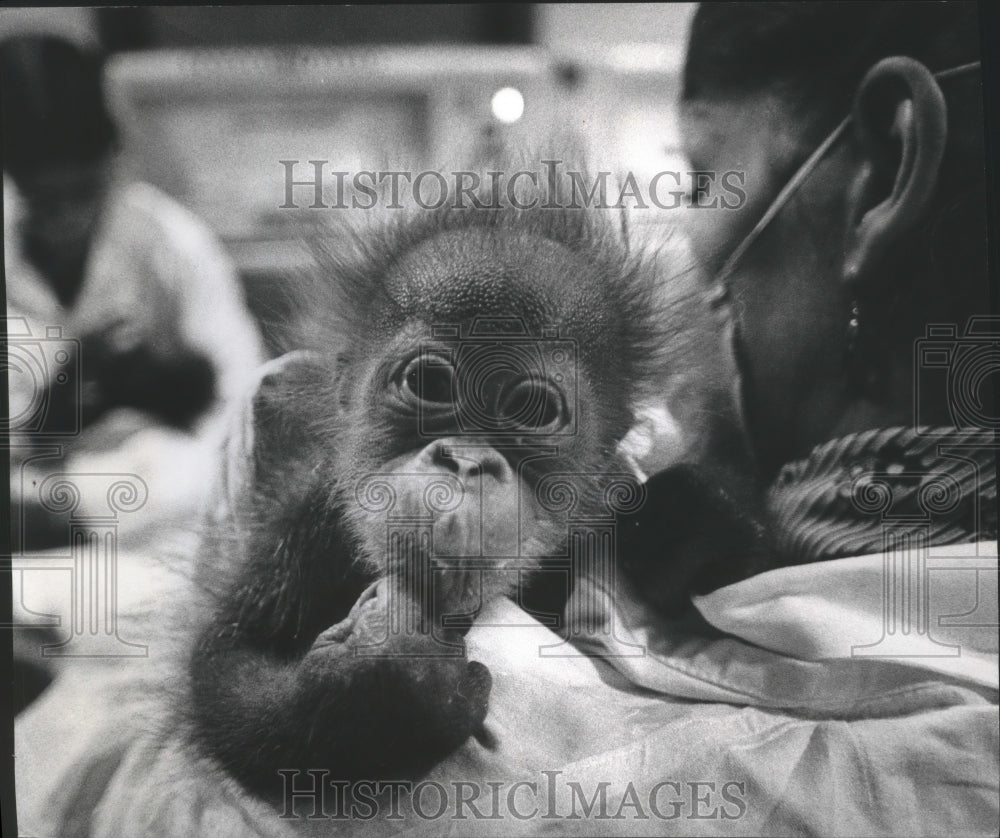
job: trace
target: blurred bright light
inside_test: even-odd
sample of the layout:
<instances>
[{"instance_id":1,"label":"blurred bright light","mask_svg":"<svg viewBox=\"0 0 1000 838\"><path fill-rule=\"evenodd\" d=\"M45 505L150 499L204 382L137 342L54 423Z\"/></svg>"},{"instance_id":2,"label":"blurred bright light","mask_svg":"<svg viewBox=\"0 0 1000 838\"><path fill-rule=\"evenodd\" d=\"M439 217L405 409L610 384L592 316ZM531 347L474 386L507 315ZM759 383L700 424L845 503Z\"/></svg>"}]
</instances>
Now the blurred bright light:
<instances>
[{"instance_id":1,"label":"blurred bright light","mask_svg":"<svg viewBox=\"0 0 1000 838\"><path fill-rule=\"evenodd\" d=\"M506 87L496 91L492 97L491 104L493 114L498 121L508 124L517 122L522 116L524 109L524 97L520 91L511 87Z\"/></svg>"}]
</instances>

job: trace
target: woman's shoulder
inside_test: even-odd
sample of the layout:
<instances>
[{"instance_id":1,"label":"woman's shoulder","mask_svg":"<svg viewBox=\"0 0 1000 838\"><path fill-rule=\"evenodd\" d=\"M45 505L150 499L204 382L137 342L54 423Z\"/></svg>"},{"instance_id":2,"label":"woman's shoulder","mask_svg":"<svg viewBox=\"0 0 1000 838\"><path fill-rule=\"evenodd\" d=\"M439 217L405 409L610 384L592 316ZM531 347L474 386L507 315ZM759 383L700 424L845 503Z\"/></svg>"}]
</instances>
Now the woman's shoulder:
<instances>
[{"instance_id":1,"label":"woman's shoulder","mask_svg":"<svg viewBox=\"0 0 1000 838\"><path fill-rule=\"evenodd\" d=\"M177 200L153 184L142 181L131 181L119 187L115 201L119 223L127 226L134 234L164 238L182 243L201 243L212 240L212 234L207 225L194 213Z\"/></svg>"}]
</instances>

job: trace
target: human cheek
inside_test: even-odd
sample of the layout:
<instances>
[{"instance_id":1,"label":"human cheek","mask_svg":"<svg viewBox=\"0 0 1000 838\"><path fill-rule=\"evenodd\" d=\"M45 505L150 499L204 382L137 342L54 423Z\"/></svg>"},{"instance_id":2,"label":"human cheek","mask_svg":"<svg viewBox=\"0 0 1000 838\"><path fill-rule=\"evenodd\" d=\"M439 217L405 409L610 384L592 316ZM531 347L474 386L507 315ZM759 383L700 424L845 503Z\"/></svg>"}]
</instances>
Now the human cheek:
<instances>
[{"instance_id":1,"label":"human cheek","mask_svg":"<svg viewBox=\"0 0 1000 838\"><path fill-rule=\"evenodd\" d=\"M708 274L714 274L718 269L724 256L726 238L723 223L726 219L716 210L686 207L682 215L682 228L688 239L693 253L700 264Z\"/></svg>"},{"instance_id":2,"label":"human cheek","mask_svg":"<svg viewBox=\"0 0 1000 838\"><path fill-rule=\"evenodd\" d=\"M691 202L682 215L682 224L691 242L692 249L705 270L712 275L718 274L737 249L755 222L764 212L766 204L761 195L756 195L740 186L739 191L716 183L712 190L692 195ZM732 184L737 185L751 181L750 172L732 170L717 174L719 179L728 177Z\"/></svg>"}]
</instances>

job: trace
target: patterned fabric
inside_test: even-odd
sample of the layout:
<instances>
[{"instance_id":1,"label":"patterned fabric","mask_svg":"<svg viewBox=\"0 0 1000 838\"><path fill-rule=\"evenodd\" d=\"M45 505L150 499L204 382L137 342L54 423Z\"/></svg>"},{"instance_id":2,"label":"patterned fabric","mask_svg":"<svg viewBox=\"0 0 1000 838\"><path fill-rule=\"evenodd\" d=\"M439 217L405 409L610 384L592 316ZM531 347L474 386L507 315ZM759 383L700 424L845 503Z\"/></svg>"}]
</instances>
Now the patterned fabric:
<instances>
[{"instance_id":1,"label":"patterned fabric","mask_svg":"<svg viewBox=\"0 0 1000 838\"><path fill-rule=\"evenodd\" d=\"M890 551L903 540L924 546L953 544L997 538L997 456L1000 445L992 433L977 429L919 428L902 427L867 431L837 439L817 447L808 458L784 466L768 495L768 504L777 525L780 555L790 564Z\"/></svg>"}]
</instances>

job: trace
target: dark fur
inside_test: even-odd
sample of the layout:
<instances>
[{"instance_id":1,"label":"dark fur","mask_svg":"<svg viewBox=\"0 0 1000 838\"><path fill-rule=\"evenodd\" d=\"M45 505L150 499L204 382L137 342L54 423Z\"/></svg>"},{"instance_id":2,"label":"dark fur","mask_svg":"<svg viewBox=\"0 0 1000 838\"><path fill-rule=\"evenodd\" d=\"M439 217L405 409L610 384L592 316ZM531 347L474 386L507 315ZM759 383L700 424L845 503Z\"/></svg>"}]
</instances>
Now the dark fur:
<instances>
[{"instance_id":1,"label":"dark fur","mask_svg":"<svg viewBox=\"0 0 1000 838\"><path fill-rule=\"evenodd\" d=\"M472 735L481 735L491 681L484 666L456 657L370 659L354 657L354 646L376 637L383 626L374 609L352 607L370 582L392 575L377 532L359 514L354 493L360 479L428 443L417 431L416 418L399 409L385 392L403 335L427 336L435 323L467 323L475 316L523 316L537 339L540 326L558 326L560 338L578 342L576 434L531 442L558 443L560 453L538 470L523 470L529 489L548 472L570 472L584 507L598 501L601 473L626 471L614 449L633 422L632 407L662 384L664 355L680 330L655 300L656 265L632 253L622 235L597 210L497 210L451 210L400 216L377 228L321 245L321 281L303 292L303 309L312 319L310 353L264 382L254 402L254 441L247 460L230 480L234 507L218 519L202 547L199 573L214 603L190 657L190 727L198 747L254 792L273 797L281 787L278 769L328 769L335 779L416 777ZM531 521L535 546L557 553L564 548L565 521ZM420 614L425 630L400 641L399 653L435 649L429 635L434 615ZM438 633L461 649L461 630L451 629ZM514 593L499 582L483 596ZM465 603L469 596L459 590L454 601ZM629 530L649 532L640 520Z\"/></svg>"}]
</instances>

